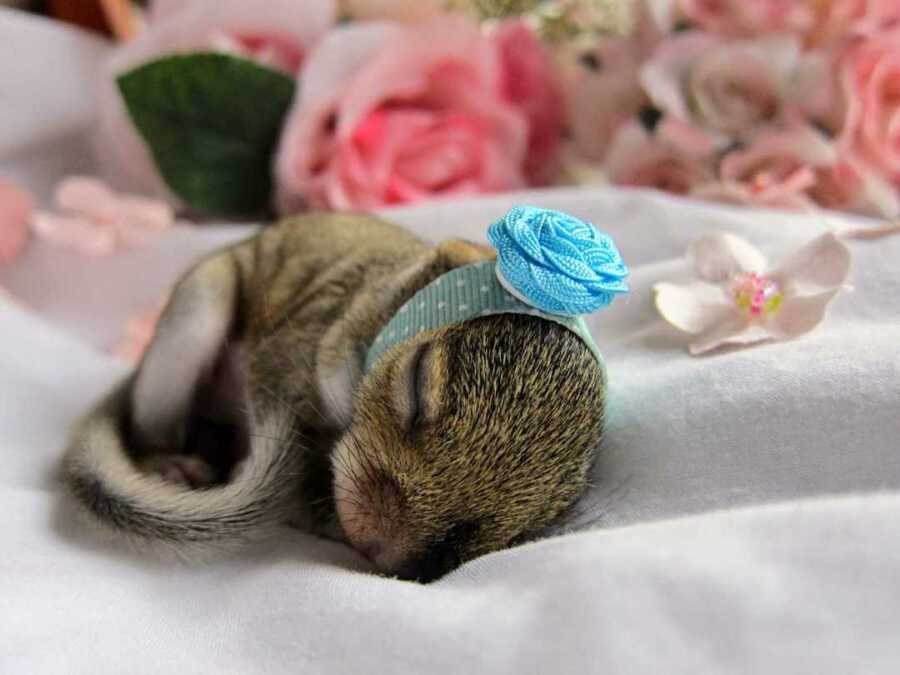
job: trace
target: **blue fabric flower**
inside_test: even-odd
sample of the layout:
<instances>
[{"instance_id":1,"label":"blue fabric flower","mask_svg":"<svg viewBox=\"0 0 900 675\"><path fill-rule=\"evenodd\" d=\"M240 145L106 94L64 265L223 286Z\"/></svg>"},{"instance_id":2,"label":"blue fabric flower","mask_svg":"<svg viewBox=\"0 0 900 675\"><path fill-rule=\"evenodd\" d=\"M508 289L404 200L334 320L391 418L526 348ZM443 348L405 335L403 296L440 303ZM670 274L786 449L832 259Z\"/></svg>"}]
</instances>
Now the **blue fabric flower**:
<instances>
[{"instance_id":1,"label":"blue fabric flower","mask_svg":"<svg viewBox=\"0 0 900 675\"><path fill-rule=\"evenodd\" d=\"M575 315L591 313L608 305L616 295L629 291L625 279L629 273L612 239L591 224L564 213L527 206L519 206L510 210L504 218L489 227L488 239L498 252L497 276L501 283L518 298L539 309L554 314Z\"/></svg>"}]
</instances>

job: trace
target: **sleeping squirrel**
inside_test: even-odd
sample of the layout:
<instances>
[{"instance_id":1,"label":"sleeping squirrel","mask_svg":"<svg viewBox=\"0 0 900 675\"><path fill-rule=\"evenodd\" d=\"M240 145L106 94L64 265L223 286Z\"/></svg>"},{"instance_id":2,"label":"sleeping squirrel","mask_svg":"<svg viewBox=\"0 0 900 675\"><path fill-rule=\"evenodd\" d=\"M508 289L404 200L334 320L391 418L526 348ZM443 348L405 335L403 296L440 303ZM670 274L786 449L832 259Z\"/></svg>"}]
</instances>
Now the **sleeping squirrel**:
<instances>
[{"instance_id":1,"label":"sleeping squirrel","mask_svg":"<svg viewBox=\"0 0 900 675\"><path fill-rule=\"evenodd\" d=\"M492 249L457 239L431 247L399 227L365 215L309 214L266 228L252 238L202 260L179 281L158 325L156 334L138 368L76 426L64 459L64 480L80 508L93 521L140 546L194 559L231 551L290 522L316 534L345 540L386 574L427 583L474 557L514 544L558 518L579 495L603 431L606 381L588 345L568 328L533 315L500 313L426 330L394 345L366 372L366 352L388 321L419 291L449 271L495 257Z\"/></svg>"}]
</instances>

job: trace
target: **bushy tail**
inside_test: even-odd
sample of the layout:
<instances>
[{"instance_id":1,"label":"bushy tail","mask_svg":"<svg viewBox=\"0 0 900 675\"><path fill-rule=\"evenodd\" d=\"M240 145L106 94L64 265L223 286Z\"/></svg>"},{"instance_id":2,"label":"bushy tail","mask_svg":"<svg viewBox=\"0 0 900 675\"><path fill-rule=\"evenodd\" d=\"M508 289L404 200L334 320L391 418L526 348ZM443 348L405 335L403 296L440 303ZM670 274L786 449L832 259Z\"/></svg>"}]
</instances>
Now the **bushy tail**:
<instances>
[{"instance_id":1,"label":"bushy tail","mask_svg":"<svg viewBox=\"0 0 900 675\"><path fill-rule=\"evenodd\" d=\"M291 451L291 444L277 440L286 437L290 431L275 423L255 434L251 452L228 484L202 489L195 489L167 483L138 469L127 452L117 402L124 394L121 390L85 419L76 430L64 459L64 482L86 516L106 530L122 536L141 549L153 549L164 555L188 559L207 558L235 550L245 543L263 537L287 519L296 503L297 485L297 453Z\"/></svg>"}]
</instances>

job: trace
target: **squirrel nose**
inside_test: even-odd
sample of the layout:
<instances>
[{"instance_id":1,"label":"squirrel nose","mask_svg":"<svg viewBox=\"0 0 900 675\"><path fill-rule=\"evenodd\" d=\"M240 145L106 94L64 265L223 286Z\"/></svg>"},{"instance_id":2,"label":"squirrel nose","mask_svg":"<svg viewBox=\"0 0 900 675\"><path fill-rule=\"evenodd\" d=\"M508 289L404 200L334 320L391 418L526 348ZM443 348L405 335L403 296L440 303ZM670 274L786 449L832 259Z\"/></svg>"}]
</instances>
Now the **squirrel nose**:
<instances>
[{"instance_id":1,"label":"squirrel nose","mask_svg":"<svg viewBox=\"0 0 900 675\"><path fill-rule=\"evenodd\" d=\"M393 575L401 579L423 583L429 583L438 579L454 569L460 564L460 560L453 545L449 542L443 541L428 547L421 553L416 555L405 561L391 571Z\"/></svg>"}]
</instances>

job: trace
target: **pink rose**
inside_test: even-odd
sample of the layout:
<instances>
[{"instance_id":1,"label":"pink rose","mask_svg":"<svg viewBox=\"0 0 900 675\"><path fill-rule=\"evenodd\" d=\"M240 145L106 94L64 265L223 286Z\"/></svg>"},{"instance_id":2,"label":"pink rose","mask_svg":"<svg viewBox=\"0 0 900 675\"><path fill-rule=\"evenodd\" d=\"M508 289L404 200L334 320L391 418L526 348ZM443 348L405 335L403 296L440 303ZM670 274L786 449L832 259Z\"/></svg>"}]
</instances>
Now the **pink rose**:
<instances>
[{"instance_id":1,"label":"pink rose","mask_svg":"<svg viewBox=\"0 0 900 675\"><path fill-rule=\"evenodd\" d=\"M33 200L30 194L26 192L16 184L10 181L0 178L0 263L7 262L14 259L20 253L28 238L28 226L33 207Z\"/></svg>"},{"instance_id":2,"label":"pink rose","mask_svg":"<svg viewBox=\"0 0 900 675\"><path fill-rule=\"evenodd\" d=\"M538 43L521 35L518 28L503 29L493 38L484 37L476 23L459 16L446 16L408 27L397 24L354 24L333 32L311 56L302 74L303 85L283 133L276 162L279 207L288 213L308 205L333 208L372 208L424 199L520 188L537 179L542 167L528 161L529 146L542 161L553 161L559 124L553 102L541 100L554 93L554 86L543 78L550 72L535 52ZM513 46L522 52L508 53Z\"/></svg>"},{"instance_id":3,"label":"pink rose","mask_svg":"<svg viewBox=\"0 0 900 675\"><path fill-rule=\"evenodd\" d=\"M804 126L794 128L765 130L755 137L746 148L733 151L726 155L719 166L719 183L697 187L692 196L726 202L786 208L802 208L811 206L812 202L807 193L816 184L816 170L833 167L837 159L834 148L819 132Z\"/></svg>"},{"instance_id":4,"label":"pink rose","mask_svg":"<svg viewBox=\"0 0 900 675\"><path fill-rule=\"evenodd\" d=\"M803 33L813 25L815 18L814 2L808 2L804 0L678 0L679 6L684 15L691 21L707 31L730 36L752 36L767 33ZM825 0L825 5L832 0Z\"/></svg>"},{"instance_id":5,"label":"pink rose","mask_svg":"<svg viewBox=\"0 0 900 675\"><path fill-rule=\"evenodd\" d=\"M634 120L626 123L615 136L607 156L606 167L610 179L616 184L657 189L681 195L689 194L695 187L711 180L713 175L712 163L715 149L706 136L675 120L663 120L652 134Z\"/></svg>"},{"instance_id":6,"label":"pink rose","mask_svg":"<svg viewBox=\"0 0 900 675\"><path fill-rule=\"evenodd\" d=\"M168 54L196 51L222 51L253 59L266 66L283 70L292 74L297 71L305 55L334 22L336 12L334 0L254 0L157 0L152 7L147 28L137 38L118 49L108 63L98 91L98 125L95 145L102 172L105 178L118 188L149 195L177 203L157 172L149 151L131 122L115 83L116 76L146 62Z\"/></svg>"},{"instance_id":7,"label":"pink rose","mask_svg":"<svg viewBox=\"0 0 900 675\"><path fill-rule=\"evenodd\" d=\"M864 215L882 218L895 219L900 215L900 196L895 188L868 165L852 156L841 156L833 166L816 168L816 183L809 188L808 194L818 205L827 208L854 212Z\"/></svg>"},{"instance_id":8,"label":"pink rose","mask_svg":"<svg viewBox=\"0 0 900 675\"><path fill-rule=\"evenodd\" d=\"M579 155L596 160L604 158L614 135L624 122L632 118L648 101L641 87L638 76L643 54L640 46L635 40L621 39L604 41L590 51L581 51L565 61L569 64L564 73L569 122L575 149Z\"/></svg>"},{"instance_id":9,"label":"pink rose","mask_svg":"<svg viewBox=\"0 0 900 675\"><path fill-rule=\"evenodd\" d=\"M843 126L840 136L840 143L843 150L868 162L881 171L884 176L900 188L900 26L860 41L849 50L842 63L841 76L847 107Z\"/></svg>"},{"instance_id":10,"label":"pink rose","mask_svg":"<svg viewBox=\"0 0 900 675\"><path fill-rule=\"evenodd\" d=\"M761 132L744 148L729 152L720 163L718 181L698 186L692 192L693 197L729 203L792 209L809 209L815 205L882 217L895 217L898 212L898 199L895 191L861 162L851 156L841 155L835 146L818 131L806 125L795 124L782 128L767 129Z\"/></svg>"},{"instance_id":11,"label":"pink rose","mask_svg":"<svg viewBox=\"0 0 900 675\"><path fill-rule=\"evenodd\" d=\"M531 185L541 185L549 183L559 171L559 146L566 114L562 87L559 83L559 76L549 56L535 33L522 22L514 20L502 23L490 36L499 49L502 68L502 80L501 87L504 98L524 113L529 123L529 145L525 168L526 177Z\"/></svg>"},{"instance_id":12,"label":"pink rose","mask_svg":"<svg viewBox=\"0 0 900 675\"><path fill-rule=\"evenodd\" d=\"M792 88L798 87L797 75L809 69L802 68L801 46L794 36L774 36L752 41L737 41L689 30L663 42L641 70L640 80L653 103L661 110L697 127L718 134L723 145L728 141L725 135L742 135L779 117L792 104L789 95Z\"/></svg>"}]
</instances>

